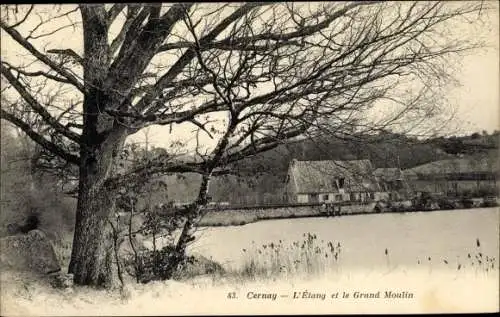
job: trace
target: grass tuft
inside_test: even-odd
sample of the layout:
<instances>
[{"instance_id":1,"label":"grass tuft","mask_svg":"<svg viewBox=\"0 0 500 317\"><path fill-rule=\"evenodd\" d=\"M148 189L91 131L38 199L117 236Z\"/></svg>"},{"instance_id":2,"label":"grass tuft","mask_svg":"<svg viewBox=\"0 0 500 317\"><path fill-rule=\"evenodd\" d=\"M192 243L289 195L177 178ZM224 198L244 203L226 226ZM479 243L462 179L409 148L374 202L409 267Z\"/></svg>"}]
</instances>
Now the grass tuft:
<instances>
[{"instance_id":1,"label":"grass tuft","mask_svg":"<svg viewBox=\"0 0 500 317\"><path fill-rule=\"evenodd\" d=\"M283 276L317 276L330 271L338 266L341 252L341 245L332 241L319 240L316 234L312 234L308 232L303 234L303 239L294 241L286 245L280 240L271 242L257 247L254 243L250 248L242 249L244 256L244 261L241 267L232 273L243 279L255 280L265 278Z\"/></svg>"}]
</instances>

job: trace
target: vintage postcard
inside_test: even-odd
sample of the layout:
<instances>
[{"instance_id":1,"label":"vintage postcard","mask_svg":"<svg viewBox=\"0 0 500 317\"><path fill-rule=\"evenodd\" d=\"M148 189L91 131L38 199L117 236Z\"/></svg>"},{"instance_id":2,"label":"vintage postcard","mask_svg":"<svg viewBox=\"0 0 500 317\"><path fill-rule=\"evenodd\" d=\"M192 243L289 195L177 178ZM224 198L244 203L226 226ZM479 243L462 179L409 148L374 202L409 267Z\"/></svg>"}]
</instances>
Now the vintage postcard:
<instances>
[{"instance_id":1,"label":"vintage postcard","mask_svg":"<svg viewBox=\"0 0 500 317\"><path fill-rule=\"evenodd\" d=\"M114 315L223 315L499 312L500 170L499 155L499 3L492 1L289 2L226 2L67 4L3 4L0 8L1 61L0 312L1 316Z\"/></svg>"}]
</instances>

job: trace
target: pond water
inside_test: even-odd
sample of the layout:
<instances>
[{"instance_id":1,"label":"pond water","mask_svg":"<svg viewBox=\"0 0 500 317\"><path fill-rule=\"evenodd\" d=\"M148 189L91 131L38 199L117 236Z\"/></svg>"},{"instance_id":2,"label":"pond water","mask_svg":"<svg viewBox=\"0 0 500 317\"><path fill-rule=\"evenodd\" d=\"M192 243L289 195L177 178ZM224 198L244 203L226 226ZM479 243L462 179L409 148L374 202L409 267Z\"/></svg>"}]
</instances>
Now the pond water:
<instances>
[{"instance_id":1,"label":"pond water","mask_svg":"<svg viewBox=\"0 0 500 317\"><path fill-rule=\"evenodd\" d=\"M197 234L198 238L194 244L190 246L190 250L213 259L226 266L236 268L243 263L245 256L243 249L282 240L284 245L288 245L297 240L303 240L303 233L317 234L318 241L323 240L341 244L342 251L339 266L352 268L370 269L396 267L435 267L465 265L471 264L468 255L481 254L495 257L498 266L499 232L499 220L500 212L498 208L424 212L418 212L402 214L380 214L349 216L333 218L299 218L261 221L241 226L200 228Z\"/></svg>"}]
</instances>

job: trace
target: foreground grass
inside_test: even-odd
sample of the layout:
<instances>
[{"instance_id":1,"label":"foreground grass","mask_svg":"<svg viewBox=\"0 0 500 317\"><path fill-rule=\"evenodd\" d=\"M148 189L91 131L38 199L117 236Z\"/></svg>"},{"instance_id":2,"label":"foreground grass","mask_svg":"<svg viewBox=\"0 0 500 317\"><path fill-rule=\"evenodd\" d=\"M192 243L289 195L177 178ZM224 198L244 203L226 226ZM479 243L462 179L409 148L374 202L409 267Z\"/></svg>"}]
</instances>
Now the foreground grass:
<instances>
[{"instance_id":1,"label":"foreground grass","mask_svg":"<svg viewBox=\"0 0 500 317\"><path fill-rule=\"evenodd\" d=\"M376 271L366 272L343 272L338 275L329 275L306 279L292 280L288 278L264 279L236 283L230 279L215 285L208 280L198 279L189 284L172 281L156 282L145 285L131 284L127 287L126 292L97 290L85 287L76 287L71 291L54 290L40 279L2 271L1 312L2 316L23 315L119 315L222 314L325 313L355 312L360 313L389 313L394 312L407 313L498 311L498 272L477 275L473 273L464 271L460 273L447 271L429 273L417 270L411 271L400 270L388 273ZM410 299L384 299L374 300L352 298L354 292L384 292L388 290L396 292L406 291L414 296ZM293 292L331 293L351 293L351 298L316 300L306 299L292 300ZM279 298L275 301L250 299L247 298L249 292L286 294L289 298ZM228 292L236 292L237 299L227 299Z\"/></svg>"},{"instance_id":2,"label":"foreground grass","mask_svg":"<svg viewBox=\"0 0 500 317\"><path fill-rule=\"evenodd\" d=\"M499 272L496 257L482 254L481 243L477 238L467 258L455 263L450 259L423 259L411 267L398 267L387 261L387 267L376 270L354 270L342 265L342 243L324 240L311 233L303 233L302 239L286 244L281 241L273 241L263 245L253 245L240 251L246 255L244 263L237 269L229 270L217 275L188 275L181 281L158 281L145 284L135 284L131 278L126 278L126 286L122 289L98 290L87 287L77 287L67 290L52 289L47 280L39 276L16 272L1 272L1 315L139 315L192 314L327 313L353 312L360 313L411 313L498 311ZM412 294L412 298L367 299L353 298L355 293L375 293L379 291ZM323 299L292 298L296 292L328 295ZM250 294L262 293L276 293L276 300L249 299ZM341 294L350 293L350 298L330 298L335 293ZM388 258L392 250L380 249ZM235 292L237 298L228 299L229 292Z\"/></svg>"}]
</instances>

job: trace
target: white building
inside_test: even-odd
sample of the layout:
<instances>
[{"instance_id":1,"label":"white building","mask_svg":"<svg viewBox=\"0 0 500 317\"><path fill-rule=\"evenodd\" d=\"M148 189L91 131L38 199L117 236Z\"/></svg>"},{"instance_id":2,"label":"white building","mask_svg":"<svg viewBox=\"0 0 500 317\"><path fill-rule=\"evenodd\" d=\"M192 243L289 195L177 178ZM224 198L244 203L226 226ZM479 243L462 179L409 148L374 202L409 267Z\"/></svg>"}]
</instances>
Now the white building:
<instances>
[{"instance_id":1,"label":"white building","mask_svg":"<svg viewBox=\"0 0 500 317\"><path fill-rule=\"evenodd\" d=\"M345 201L373 201L380 200L382 196L385 196L373 174L373 168L369 160L337 161L330 160L326 161L301 161L293 160L290 164L286 180L286 194L290 203L344 202Z\"/></svg>"}]
</instances>

